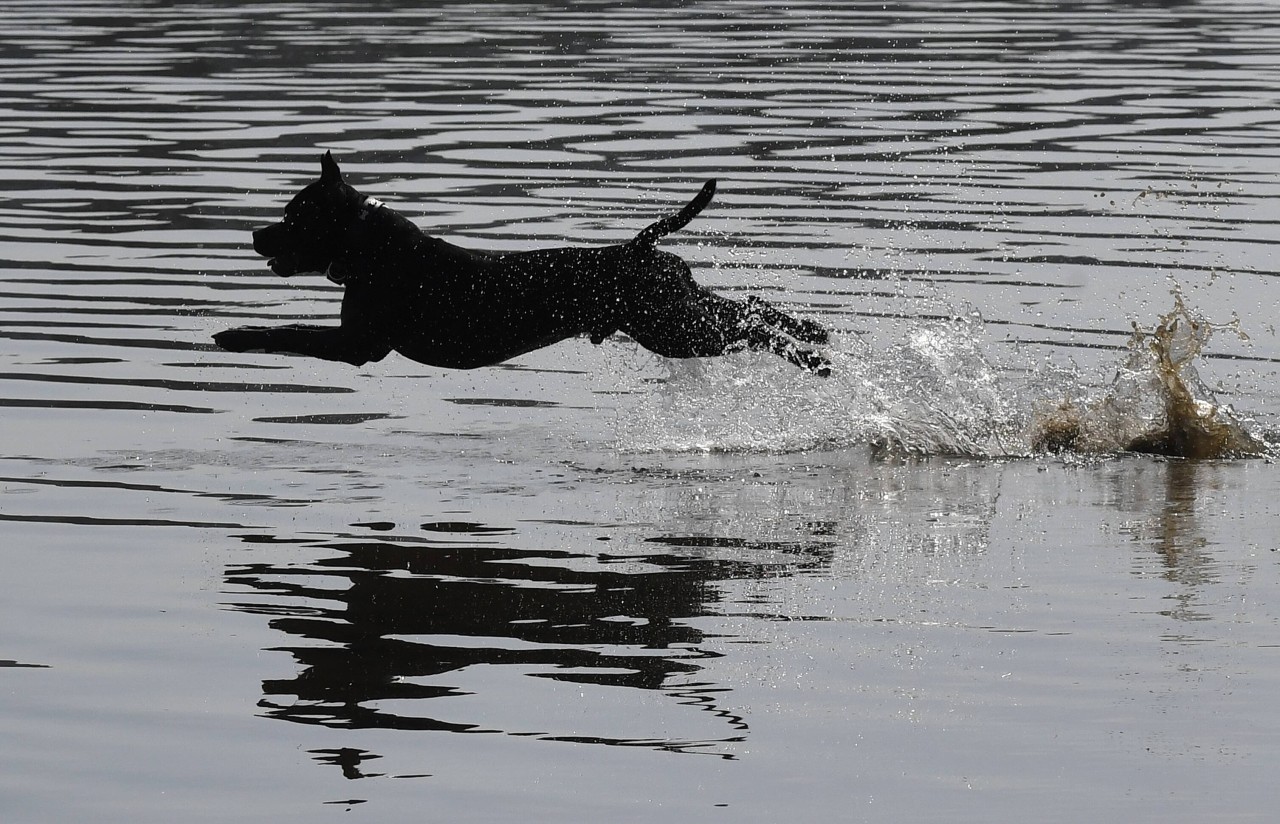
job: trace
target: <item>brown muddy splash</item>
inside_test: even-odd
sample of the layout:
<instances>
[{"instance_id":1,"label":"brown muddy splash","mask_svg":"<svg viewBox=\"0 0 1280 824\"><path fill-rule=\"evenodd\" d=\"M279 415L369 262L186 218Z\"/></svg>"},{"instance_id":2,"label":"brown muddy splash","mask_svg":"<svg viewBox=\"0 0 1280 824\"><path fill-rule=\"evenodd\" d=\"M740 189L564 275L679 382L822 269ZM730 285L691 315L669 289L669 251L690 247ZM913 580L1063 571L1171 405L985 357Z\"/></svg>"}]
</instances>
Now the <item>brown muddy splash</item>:
<instances>
[{"instance_id":1,"label":"brown muddy splash","mask_svg":"<svg viewBox=\"0 0 1280 824\"><path fill-rule=\"evenodd\" d=\"M1198 375L1194 363L1216 330L1229 330L1244 338L1236 323L1214 324L1189 311L1178 291L1174 291L1175 306L1154 329L1145 329L1135 323L1127 358L1101 397L1084 401L1066 401L1053 408L1038 411L1032 424L1031 444L1038 451L1096 453L1126 451L1195 459L1210 459L1270 455L1269 445L1249 432L1245 421L1228 405L1220 403Z\"/></svg>"}]
</instances>

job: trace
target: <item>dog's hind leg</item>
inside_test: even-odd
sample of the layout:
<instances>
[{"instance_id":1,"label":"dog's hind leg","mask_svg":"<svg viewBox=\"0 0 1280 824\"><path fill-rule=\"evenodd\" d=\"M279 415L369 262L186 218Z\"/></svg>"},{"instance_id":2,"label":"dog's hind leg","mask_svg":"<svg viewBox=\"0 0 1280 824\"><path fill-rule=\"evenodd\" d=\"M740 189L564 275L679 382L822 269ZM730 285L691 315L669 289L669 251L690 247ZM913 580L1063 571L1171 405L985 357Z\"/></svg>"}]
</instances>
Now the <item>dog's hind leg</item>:
<instances>
[{"instance_id":1,"label":"dog's hind leg","mask_svg":"<svg viewBox=\"0 0 1280 824\"><path fill-rule=\"evenodd\" d=\"M712 357L743 349L772 352L800 367L824 376L830 373L830 363L824 356L784 333L788 330L769 322L773 317L755 304L729 300L698 286L696 293L647 307L621 325L621 330L647 349L663 356L673 358ZM768 306L769 311L785 319L796 329L811 334L807 341L816 336L805 321L795 320Z\"/></svg>"},{"instance_id":2,"label":"dog's hind leg","mask_svg":"<svg viewBox=\"0 0 1280 824\"><path fill-rule=\"evenodd\" d=\"M774 326L748 319L743 338L746 348L759 351L769 351L784 358L793 364L824 377L830 376L831 363L826 357L814 350L799 344L795 339L781 333Z\"/></svg>"},{"instance_id":3,"label":"dog's hind leg","mask_svg":"<svg viewBox=\"0 0 1280 824\"><path fill-rule=\"evenodd\" d=\"M358 366L383 359L392 350L388 344L357 335L340 326L299 325L271 327L240 327L217 333L213 337L218 346L228 351L247 352L289 353L348 363Z\"/></svg>"},{"instance_id":4,"label":"dog's hind leg","mask_svg":"<svg viewBox=\"0 0 1280 824\"><path fill-rule=\"evenodd\" d=\"M814 321L794 317L778 309L772 304L757 296L749 296L746 300L748 311L765 324L779 329L798 340L815 344L826 344L829 340L829 333L826 328Z\"/></svg>"}]
</instances>

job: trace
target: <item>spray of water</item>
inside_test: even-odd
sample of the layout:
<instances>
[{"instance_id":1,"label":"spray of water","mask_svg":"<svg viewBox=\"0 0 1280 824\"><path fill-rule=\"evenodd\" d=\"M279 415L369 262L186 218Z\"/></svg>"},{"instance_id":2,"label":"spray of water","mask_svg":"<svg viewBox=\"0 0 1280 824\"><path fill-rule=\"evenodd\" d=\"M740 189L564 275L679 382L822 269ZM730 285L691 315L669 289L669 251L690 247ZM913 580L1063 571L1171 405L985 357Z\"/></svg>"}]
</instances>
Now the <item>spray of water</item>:
<instances>
[{"instance_id":1,"label":"spray of water","mask_svg":"<svg viewBox=\"0 0 1280 824\"><path fill-rule=\"evenodd\" d=\"M1249 422L1217 398L1196 372L1196 361L1216 331L1230 331L1243 337L1237 323L1214 324L1187 308L1181 292L1174 290L1174 309L1161 317L1155 328L1145 328L1135 323L1126 356L1110 384L1103 391L1075 399L1064 400L1055 407L1041 407L1034 418L1030 445L1041 450L1095 453L1130 451L1190 458L1246 457L1270 454L1270 445L1249 430Z\"/></svg>"},{"instance_id":2,"label":"spray of water","mask_svg":"<svg viewBox=\"0 0 1280 824\"><path fill-rule=\"evenodd\" d=\"M992 361L982 318L970 310L939 320L905 322L890 345L877 346L858 337L844 337L834 346L832 376L824 379L800 372L765 355L671 363L668 378L619 416L619 446L632 452L797 452L868 445L909 455L950 455L996 458L1041 454L1102 455L1133 451L1194 458L1269 455L1270 445L1249 430L1249 422L1218 400L1196 373L1195 362L1214 332L1235 326L1211 323L1192 312L1175 292L1175 307L1152 328L1136 326L1126 351L1110 383L1088 382L1073 368L1028 365L1001 368Z\"/></svg>"}]
</instances>

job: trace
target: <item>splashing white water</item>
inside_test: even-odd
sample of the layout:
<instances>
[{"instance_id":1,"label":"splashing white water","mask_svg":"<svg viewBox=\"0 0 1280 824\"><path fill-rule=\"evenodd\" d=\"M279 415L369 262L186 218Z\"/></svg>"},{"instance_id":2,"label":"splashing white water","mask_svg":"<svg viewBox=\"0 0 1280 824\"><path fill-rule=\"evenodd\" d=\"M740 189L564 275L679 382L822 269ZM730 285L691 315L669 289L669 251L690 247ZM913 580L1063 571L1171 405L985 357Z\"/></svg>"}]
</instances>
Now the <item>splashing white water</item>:
<instances>
[{"instance_id":1,"label":"splashing white water","mask_svg":"<svg viewBox=\"0 0 1280 824\"><path fill-rule=\"evenodd\" d=\"M670 362L670 374L659 390L644 397L638 409L629 409L619 426L620 444L625 451L792 452L870 444L916 454L1004 454L1016 446L1018 434L1025 426L1002 383L1001 373L984 357L982 320L975 313L952 320L914 324L899 345L878 349L860 339L841 338L831 353L832 375L824 379L799 371L769 355L740 355L735 358Z\"/></svg>"},{"instance_id":2,"label":"splashing white water","mask_svg":"<svg viewBox=\"0 0 1280 824\"><path fill-rule=\"evenodd\" d=\"M1175 308L1151 330L1137 326L1115 378L1107 385L1089 384L1073 370L1036 366L1008 370L993 364L982 318L974 311L943 320L906 322L894 344L878 348L860 339L840 338L832 353L832 375L825 379L801 372L767 355L740 355L733 358L670 362L670 375L657 391L647 393L619 419L619 447L630 452L793 452L870 445L913 455L956 455L993 458L1052 452L1095 454L1140 451L1190 457L1217 457L1267 454L1268 444L1248 431L1248 422L1217 399L1196 373L1195 361L1215 331L1235 326L1210 323L1191 312L1175 292Z\"/></svg>"}]
</instances>

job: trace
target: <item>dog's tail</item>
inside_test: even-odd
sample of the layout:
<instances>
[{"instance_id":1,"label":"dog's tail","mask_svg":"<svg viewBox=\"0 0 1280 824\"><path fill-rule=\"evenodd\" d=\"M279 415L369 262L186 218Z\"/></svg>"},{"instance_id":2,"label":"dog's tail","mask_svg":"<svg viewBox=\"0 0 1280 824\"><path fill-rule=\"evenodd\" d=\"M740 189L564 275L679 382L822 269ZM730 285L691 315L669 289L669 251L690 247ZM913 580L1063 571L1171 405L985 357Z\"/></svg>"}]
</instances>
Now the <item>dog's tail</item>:
<instances>
[{"instance_id":1,"label":"dog's tail","mask_svg":"<svg viewBox=\"0 0 1280 824\"><path fill-rule=\"evenodd\" d=\"M684 227L710 202L715 192L716 186L715 180L708 180L699 193L677 213L658 220L641 231L628 245L634 246L653 247L660 238Z\"/></svg>"}]
</instances>

